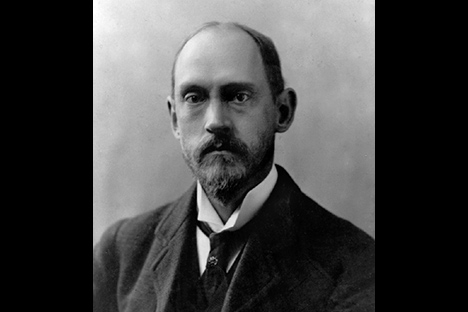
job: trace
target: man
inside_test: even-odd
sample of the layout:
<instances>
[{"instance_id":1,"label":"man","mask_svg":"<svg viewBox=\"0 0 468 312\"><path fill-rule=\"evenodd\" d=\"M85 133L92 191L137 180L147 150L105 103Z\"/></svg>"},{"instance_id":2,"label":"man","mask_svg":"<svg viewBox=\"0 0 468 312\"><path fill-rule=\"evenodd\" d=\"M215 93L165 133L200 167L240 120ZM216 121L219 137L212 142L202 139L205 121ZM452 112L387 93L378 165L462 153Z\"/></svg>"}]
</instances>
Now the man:
<instances>
[{"instance_id":1,"label":"man","mask_svg":"<svg viewBox=\"0 0 468 312\"><path fill-rule=\"evenodd\" d=\"M172 95L167 99L173 133L180 142L184 159L197 179L194 185L178 200L137 217L119 221L107 230L94 250L93 271L94 311L374 311L374 240L350 223L328 212L303 193L283 168L274 164L274 150L275 134L287 131L293 121L296 108L296 95L293 89L284 87L279 58L272 41L267 37L243 25L213 22L205 25L186 40L179 51L174 62L172 75Z\"/></svg>"}]
</instances>

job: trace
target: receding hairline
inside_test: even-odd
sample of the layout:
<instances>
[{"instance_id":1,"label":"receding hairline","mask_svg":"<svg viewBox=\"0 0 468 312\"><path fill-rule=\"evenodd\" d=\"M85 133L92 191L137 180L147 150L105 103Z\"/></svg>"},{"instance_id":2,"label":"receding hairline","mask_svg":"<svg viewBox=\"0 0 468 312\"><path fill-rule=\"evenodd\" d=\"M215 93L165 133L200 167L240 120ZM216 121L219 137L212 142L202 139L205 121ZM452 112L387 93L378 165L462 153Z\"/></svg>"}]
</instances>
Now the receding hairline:
<instances>
[{"instance_id":1,"label":"receding hairline","mask_svg":"<svg viewBox=\"0 0 468 312\"><path fill-rule=\"evenodd\" d=\"M195 41L200 40L199 37L205 35L208 33L212 33L216 34L215 37L224 37L232 35L235 36L236 40L245 40L252 44L252 48L257 52L261 60L262 58L261 52L257 44L253 38L246 32L232 23L232 24L225 23L225 24L216 25L199 29L199 31L188 37L188 38L183 44L177 53L174 62L174 71L178 64L181 57L186 49L190 50L189 46L191 46L194 38Z\"/></svg>"},{"instance_id":2,"label":"receding hairline","mask_svg":"<svg viewBox=\"0 0 468 312\"><path fill-rule=\"evenodd\" d=\"M229 29L236 30L243 33L247 35L252 39L256 46L257 50L260 54L262 61L265 73L269 76L267 67L262 49L263 41L269 41L276 55L279 67L279 73L281 77L282 88L284 88L284 82L282 78L281 71L279 56L278 56L272 40L267 36L247 26L234 22L223 22L213 21L204 24L197 29L188 36L184 41L177 52L173 61L171 81L172 85L172 89L171 93L174 98L175 82L175 73L176 67L180 54L188 42L192 39L197 35L201 33L214 28L223 29ZM270 77L267 77L269 81L270 87L270 91L275 99L277 90L272 90L271 85ZM263 38L261 39L257 38L260 36Z\"/></svg>"}]
</instances>

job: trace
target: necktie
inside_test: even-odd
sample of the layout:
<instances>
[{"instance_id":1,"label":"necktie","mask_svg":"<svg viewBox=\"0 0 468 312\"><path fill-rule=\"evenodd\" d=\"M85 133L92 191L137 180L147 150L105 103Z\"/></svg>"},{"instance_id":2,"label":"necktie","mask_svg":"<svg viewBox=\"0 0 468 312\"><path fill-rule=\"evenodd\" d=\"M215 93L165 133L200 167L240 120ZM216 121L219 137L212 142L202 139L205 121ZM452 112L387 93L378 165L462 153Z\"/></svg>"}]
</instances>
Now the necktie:
<instances>
[{"instance_id":1,"label":"necktie","mask_svg":"<svg viewBox=\"0 0 468 312\"><path fill-rule=\"evenodd\" d=\"M210 238L210 251L207 262L206 268L199 281L199 307L203 309L203 310L209 307L209 311L219 311L221 309L228 286L228 278L226 272L228 261L232 246L232 233L228 232L214 233L206 223L199 222L199 228Z\"/></svg>"}]
</instances>

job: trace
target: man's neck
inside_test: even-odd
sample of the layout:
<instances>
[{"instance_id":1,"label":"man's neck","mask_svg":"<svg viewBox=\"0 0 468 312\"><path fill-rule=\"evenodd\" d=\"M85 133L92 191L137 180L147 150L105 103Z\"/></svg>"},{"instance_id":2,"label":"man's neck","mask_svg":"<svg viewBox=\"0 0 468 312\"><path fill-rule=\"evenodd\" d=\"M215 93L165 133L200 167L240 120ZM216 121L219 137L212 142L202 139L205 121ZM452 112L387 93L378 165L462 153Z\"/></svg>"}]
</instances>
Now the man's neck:
<instances>
[{"instance_id":1,"label":"man's neck","mask_svg":"<svg viewBox=\"0 0 468 312\"><path fill-rule=\"evenodd\" d=\"M229 218L232 214L240 205L249 191L256 187L260 183L267 177L273 165L273 160L272 160L253 176L248 182L241 185L238 189L233 191L233 196L228 202L224 202L212 194L206 194L207 197L223 222L226 223Z\"/></svg>"}]
</instances>

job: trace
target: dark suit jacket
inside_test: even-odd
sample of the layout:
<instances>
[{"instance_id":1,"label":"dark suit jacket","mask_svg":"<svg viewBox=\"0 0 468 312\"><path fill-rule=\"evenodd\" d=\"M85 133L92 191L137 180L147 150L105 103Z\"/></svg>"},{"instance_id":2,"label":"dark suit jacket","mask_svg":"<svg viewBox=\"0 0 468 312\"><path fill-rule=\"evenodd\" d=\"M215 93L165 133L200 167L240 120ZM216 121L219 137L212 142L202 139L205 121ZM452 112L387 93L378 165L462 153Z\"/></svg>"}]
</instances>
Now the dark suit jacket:
<instances>
[{"instance_id":1,"label":"dark suit jacket","mask_svg":"<svg viewBox=\"0 0 468 312\"><path fill-rule=\"evenodd\" d=\"M270 196L260 211L251 222L256 222L255 229L250 235L243 251L226 296L222 312L245 311L374 311L375 258L374 253L374 240L352 224L332 214L303 194L285 170L278 166L278 180ZM196 183L181 198L176 201L139 216L117 222L105 232L99 244L94 248L93 265L93 301L94 311L136 311L141 312L186 311L178 293L186 278L188 268L195 270L199 267L189 265L189 257L196 257L196 254L187 254L187 245L195 243L196 209Z\"/></svg>"}]
</instances>

